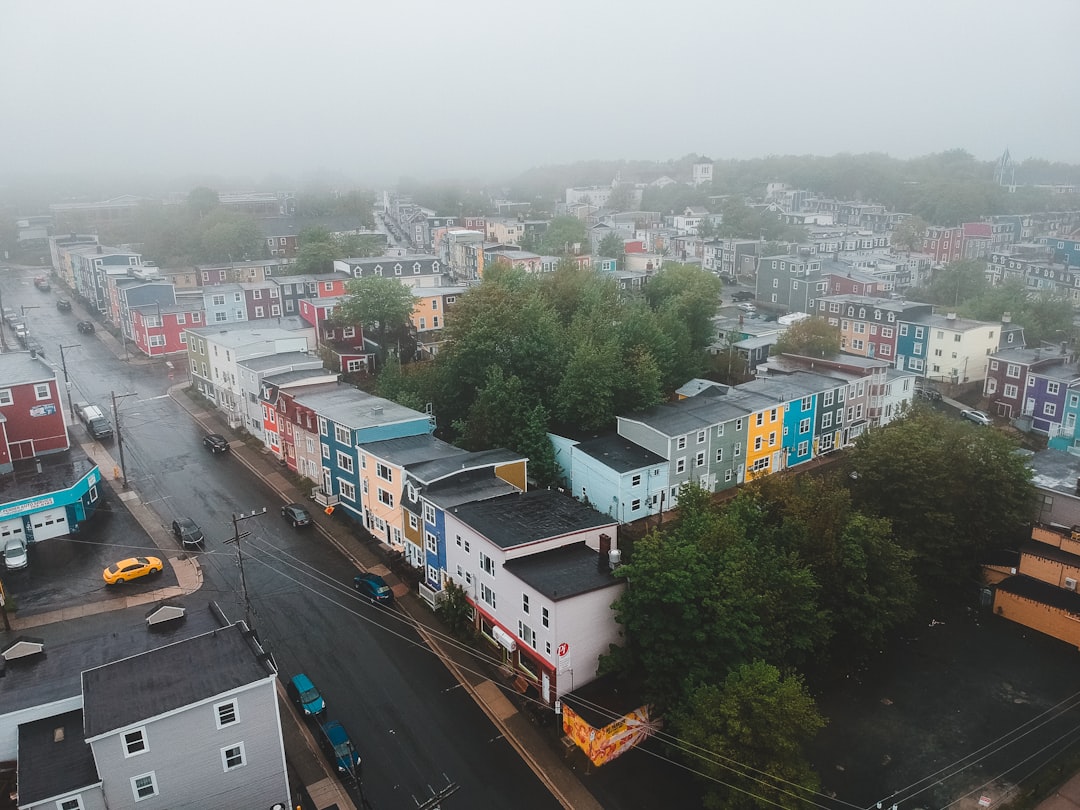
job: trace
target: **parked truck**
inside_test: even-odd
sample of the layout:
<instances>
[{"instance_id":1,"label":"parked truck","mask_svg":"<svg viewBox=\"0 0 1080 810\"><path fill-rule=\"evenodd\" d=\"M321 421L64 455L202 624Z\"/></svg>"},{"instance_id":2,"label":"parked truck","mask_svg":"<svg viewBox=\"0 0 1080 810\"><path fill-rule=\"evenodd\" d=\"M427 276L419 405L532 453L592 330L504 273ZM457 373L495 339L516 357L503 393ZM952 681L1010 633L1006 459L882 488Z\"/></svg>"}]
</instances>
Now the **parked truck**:
<instances>
[{"instance_id":1,"label":"parked truck","mask_svg":"<svg viewBox=\"0 0 1080 810\"><path fill-rule=\"evenodd\" d=\"M77 402L75 406L76 413L85 426L91 437L97 440L113 437L113 426L100 407L84 402Z\"/></svg>"}]
</instances>

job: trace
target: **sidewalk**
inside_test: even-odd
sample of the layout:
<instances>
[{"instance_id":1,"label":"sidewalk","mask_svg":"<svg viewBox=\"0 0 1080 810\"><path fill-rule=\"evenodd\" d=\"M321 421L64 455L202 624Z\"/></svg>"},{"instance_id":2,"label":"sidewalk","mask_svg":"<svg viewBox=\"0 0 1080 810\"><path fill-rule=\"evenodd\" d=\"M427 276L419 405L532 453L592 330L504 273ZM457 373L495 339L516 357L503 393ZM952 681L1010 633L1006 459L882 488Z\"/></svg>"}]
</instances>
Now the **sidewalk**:
<instances>
[{"instance_id":1,"label":"sidewalk","mask_svg":"<svg viewBox=\"0 0 1080 810\"><path fill-rule=\"evenodd\" d=\"M552 734L545 734L507 696L509 689L480 673L488 667L457 647L439 641L447 633L437 618L419 599L406 584L397 581L374 550L359 539L344 525L314 510L313 519L316 529L360 568L374 571L385 577L394 590L397 605L411 620L424 640L468 692L496 727L564 808L576 810L601 810L601 805L584 786L567 763ZM305 502L308 496L283 475L280 463L267 451L256 450L241 441L231 441L230 451L247 469L260 478L286 502ZM231 436L232 432L219 413L203 406L186 393L187 381L170 387L169 393L206 432Z\"/></svg>"}]
</instances>

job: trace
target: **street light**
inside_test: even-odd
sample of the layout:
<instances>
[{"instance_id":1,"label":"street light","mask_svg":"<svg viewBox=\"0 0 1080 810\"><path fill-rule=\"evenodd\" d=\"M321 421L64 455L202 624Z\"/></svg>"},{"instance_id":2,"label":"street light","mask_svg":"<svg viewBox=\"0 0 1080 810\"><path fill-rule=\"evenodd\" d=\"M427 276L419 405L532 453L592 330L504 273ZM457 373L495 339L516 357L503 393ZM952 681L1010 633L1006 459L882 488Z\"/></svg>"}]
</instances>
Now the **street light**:
<instances>
[{"instance_id":1,"label":"street light","mask_svg":"<svg viewBox=\"0 0 1080 810\"><path fill-rule=\"evenodd\" d=\"M81 344L76 344L66 345L60 344L59 347L66 389L68 394L69 404L73 420L75 416L74 408L74 404L70 393L71 389L71 385L67 371L64 350L79 347L81 347Z\"/></svg>"}]
</instances>

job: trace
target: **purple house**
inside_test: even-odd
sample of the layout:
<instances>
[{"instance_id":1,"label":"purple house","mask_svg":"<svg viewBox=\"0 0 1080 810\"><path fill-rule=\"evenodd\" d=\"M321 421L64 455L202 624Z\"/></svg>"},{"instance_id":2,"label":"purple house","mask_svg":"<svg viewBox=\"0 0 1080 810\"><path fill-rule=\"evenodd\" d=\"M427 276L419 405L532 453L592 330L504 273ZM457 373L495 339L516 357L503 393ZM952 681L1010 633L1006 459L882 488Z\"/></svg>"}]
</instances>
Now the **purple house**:
<instances>
[{"instance_id":1,"label":"purple house","mask_svg":"<svg viewBox=\"0 0 1080 810\"><path fill-rule=\"evenodd\" d=\"M1010 418L1033 414L1035 405L1033 400L1028 408L1028 398L1035 398L1031 387L1035 385L1032 375L1067 365L1073 360L1068 350L1056 347L1030 348L1017 347L998 350L989 360L983 393L990 402L990 410L997 415Z\"/></svg>"},{"instance_id":2,"label":"purple house","mask_svg":"<svg viewBox=\"0 0 1080 810\"><path fill-rule=\"evenodd\" d=\"M1063 422L1067 392L1075 392L1080 389L1080 367L1075 364L1047 366L1046 368L1029 372L1023 412L1024 420L1030 419L1030 429L1035 432L1048 434L1056 431Z\"/></svg>"}]
</instances>

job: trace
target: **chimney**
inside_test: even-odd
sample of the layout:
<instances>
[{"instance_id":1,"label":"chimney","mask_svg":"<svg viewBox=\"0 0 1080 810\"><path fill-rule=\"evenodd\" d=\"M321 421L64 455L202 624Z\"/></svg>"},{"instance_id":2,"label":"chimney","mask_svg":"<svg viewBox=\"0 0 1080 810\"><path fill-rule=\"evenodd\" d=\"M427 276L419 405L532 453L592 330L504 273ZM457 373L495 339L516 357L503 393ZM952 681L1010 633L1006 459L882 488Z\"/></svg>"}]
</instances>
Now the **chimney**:
<instances>
[{"instance_id":1,"label":"chimney","mask_svg":"<svg viewBox=\"0 0 1080 810\"><path fill-rule=\"evenodd\" d=\"M612 546L611 537L606 534L600 534L599 539L598 568L601 572L607 570L608 558Z\"/></svg>"},{"instance_id":2,"label":"chimney","mask_svg":"<svg viewBox=\"0 0 1080 810\"><path fill-rule=\"evenodd\" d=\"M1011 323L1011 312L1007 311L1003 313L1001 320L1003 324Z\"/></svg>"},{"instance_id":3,"label":"chimney","mask_svg":"<svg viewBox=\"0 0 1080 810\"><path fill-rule=\"evenodd\" d=\"M621 565L621 550L614 548L608 552L608 562L610 570L614 571L616 569Z\"/></svg>"},{"instance_id":4,"label":"chimney","mask_svg":"<svg viewBox=\"0 0 1080 810\"><path fill-rule=\"evenodd\" d=\"M96 246L96 252L97 254L101 254L103 253L103 249L101 245L100 244Z\"/></svg>"},{"instance_id":5,"label":"chimney","mask_svg":"<svg viewBox=\"0 0 1080 810\"><path fill-rule=\"evenodd\" d=\"M377 415L381 415L383 412L383 408L380 404L372 407L372 414Z\"/></svg>"},{"instance_id":6,"label":"chimney","mask_svg":"<svg viewBox=\"0 0 1080 810\"><path fill-rule=\"evenodd\" d=\"M1077 495L1080 495L1080 478L1076 478L1076 486L1075 491Z\"/></svg>"},{"instance_id":7,"label":"chimney","mask_svg":"<svg viewBox=\"0 0 1080 810\"><path fill-rule=\"evenodd\" d=\"M957 313L955 312L950 312L946 313L946 319L950 321L954 321L957 317Z\"/></svg>"}]
</instances>

